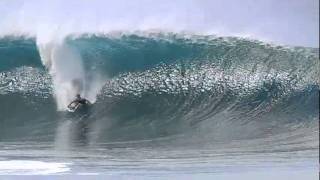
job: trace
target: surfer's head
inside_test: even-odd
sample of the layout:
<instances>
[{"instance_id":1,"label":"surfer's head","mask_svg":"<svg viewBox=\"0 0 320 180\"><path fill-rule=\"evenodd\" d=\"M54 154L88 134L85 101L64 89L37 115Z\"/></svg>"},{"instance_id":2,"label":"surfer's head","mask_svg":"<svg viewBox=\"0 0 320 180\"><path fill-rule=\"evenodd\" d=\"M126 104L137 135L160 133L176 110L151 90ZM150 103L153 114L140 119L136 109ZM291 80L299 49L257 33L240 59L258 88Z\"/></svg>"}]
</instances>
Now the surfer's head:
<instances>
[{"instance_id":1,"label":"surfer's head","mask_svg":"<svg viewBox=\"0 0 320 180\"><path fill-rule=\"evenodd\" d=\"M81 98L80 94L76 94L76 98Z\"/></svg>"}]
</instances>

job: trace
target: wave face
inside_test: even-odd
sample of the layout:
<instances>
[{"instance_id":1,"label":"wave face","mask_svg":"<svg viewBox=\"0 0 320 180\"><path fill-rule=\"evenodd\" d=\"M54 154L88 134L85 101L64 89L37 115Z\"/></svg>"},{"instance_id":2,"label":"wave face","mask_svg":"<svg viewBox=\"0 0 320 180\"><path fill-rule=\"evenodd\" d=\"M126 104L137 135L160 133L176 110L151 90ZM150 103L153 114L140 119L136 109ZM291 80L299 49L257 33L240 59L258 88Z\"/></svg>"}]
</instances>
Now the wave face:
<instances>
[{"instance_id":1,"label":"wave face","mask_svg":"<svg viewBox=\"0 0 320 180\"><path fill-rule=\"evenodd\" d=\"M192 146L199 143L212 144L241 140L250 141L258 139L262 142L276 143L286 138L288 144L311 150L318 147L317 135L318 131L317 125L319 116L319 49L313 48L276 46L257 41L237 38L164 33L138 33L132 34L116 33L103 35L87 34L66 37L63 41L45 44L37 42L35 38L19 37L5 37L0 40L0 141L57 141L69 125L64 122L73 122L75 129L85 127L88 141L93 142L110 142L158 140L172 145L185 144ZM95 103L85 117L67 114L64 107L73 97L76 91Z\"/></svg>"}]
</instances>

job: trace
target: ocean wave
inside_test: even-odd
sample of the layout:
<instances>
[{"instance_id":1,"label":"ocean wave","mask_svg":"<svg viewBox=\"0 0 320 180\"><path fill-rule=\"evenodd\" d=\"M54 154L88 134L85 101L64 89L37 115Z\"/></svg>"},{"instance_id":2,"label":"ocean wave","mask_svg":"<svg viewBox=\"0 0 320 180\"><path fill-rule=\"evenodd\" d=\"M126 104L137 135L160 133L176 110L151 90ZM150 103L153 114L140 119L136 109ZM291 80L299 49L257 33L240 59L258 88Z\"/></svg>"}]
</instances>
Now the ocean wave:
<instances>
[{"instance_id":1,"label":"ocean wave","mask_svg":"<svg viewBox=\"0 0 320 180\"><path fill-rule=\"evenodd\" d=\"M127 141L153 139L175 136L201 137L206 142L240 139L265 138L291 131L298 132L302 129L307 137L313 132L313 125L317 121L319 104L319 72L317 68L319 64L318 49L299 47L284 47L251 40L238 38L166 33L145 33L139 34L118 33L114 34L88 34L66 37L62 42L38 43L35 38L17 37L7 37L0 40L0 91L2 124L0 131L2 139L51 140L55 138L54 127L67 119L73 119L77 117L69 117L64 111L63 106L75 95L73 89L77 88L86 97L95 102L88 119L90 125L89 132L95 135L95 141ZM81 87L73 86L75 80L81 81Z\"/></svg>"}]
</instances>

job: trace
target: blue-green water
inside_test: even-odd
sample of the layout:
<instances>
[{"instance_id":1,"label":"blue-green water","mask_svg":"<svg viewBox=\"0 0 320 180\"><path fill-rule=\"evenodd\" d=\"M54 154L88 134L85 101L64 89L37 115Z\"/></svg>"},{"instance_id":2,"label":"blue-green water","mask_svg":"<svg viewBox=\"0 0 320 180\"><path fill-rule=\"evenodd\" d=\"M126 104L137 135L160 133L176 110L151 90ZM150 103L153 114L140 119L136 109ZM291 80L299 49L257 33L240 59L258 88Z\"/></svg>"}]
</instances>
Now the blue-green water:
<instances>
[{"instance_id":1,"label":"blue-green water","mask_svg":"<svg viewBox=\"0 0 320 180\"><path fill-rule=\"evenodd\" d=\"M37 174L42 171L46 174L73 173L116 174L120 177L130 175L163 176L168 173L171 178L184 174L204 174L248 172L255 172L265 168L274 168L311 170L318 169L319 69L319 49L303 47L285 47L268 44L263 42L237 38L164 33L127 34L121 33L116 35L104 34L88 34L69 36L62 40L48 43L40 42L35 38L21 37L5 37L0 40L0 116L0 162L20 164L16 161L56 163L51 170L31 170L20 168L12 169L0 166L0 174L12 173ZM66 105L77 92L94 103L86 115L66 113Z\"/></svg>"}]
</instances>

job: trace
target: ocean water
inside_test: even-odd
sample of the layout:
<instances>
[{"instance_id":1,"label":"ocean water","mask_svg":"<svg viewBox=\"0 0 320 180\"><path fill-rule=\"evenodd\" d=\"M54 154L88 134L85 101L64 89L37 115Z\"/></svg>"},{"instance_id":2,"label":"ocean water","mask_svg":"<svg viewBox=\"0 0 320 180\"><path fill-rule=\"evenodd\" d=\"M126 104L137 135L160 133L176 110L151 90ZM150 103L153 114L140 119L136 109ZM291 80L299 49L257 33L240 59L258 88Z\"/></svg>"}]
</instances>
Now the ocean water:
<instances>
[{"instance_id":1,"label":"ocean water","mask_svg":"<svg viewBox=\"0 0 320 180\"><path fill-rule=\"evenodd\" d=\"M281 46L259 41L233 37L225 37L179 33L147 32L114 32L116 33L68 35L64 38L48 42L26 36L5 36L0 39L0 175L48 175L50 179L60 175L70 176L87 175L93 178L129 179L258 179L317 179L319 170L319 48ZM78 92L94 104L84 113L68 113L66 107ZM28 176L35 179L42 177ZM84 179L89 177L79 176Z\"/></svg>"}]
</instances>

